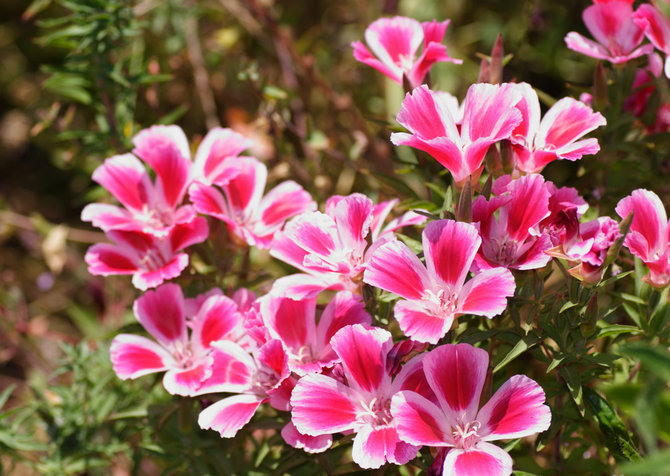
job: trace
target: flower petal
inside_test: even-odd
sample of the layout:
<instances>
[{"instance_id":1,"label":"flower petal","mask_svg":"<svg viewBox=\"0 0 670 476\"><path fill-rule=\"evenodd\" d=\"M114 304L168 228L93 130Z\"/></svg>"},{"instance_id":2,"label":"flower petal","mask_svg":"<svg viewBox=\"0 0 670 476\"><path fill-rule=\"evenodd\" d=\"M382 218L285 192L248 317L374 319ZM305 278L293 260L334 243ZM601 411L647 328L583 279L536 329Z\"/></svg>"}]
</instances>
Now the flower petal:
<instances>
[{"instance_id":1,"label":"flower petal","mask_svg":"<svg viewBox=\"0 0 670 476\"><path fill-rule=\"evenodd\" d=\"M412 251L403 243L399 241L390 241L376 250L367 264L363 279L366 283L393 293L408 299L420 299L430 286L430 281L426 268Z\"/></svg>"},{"instance_id":2,"label":"flower petal","mask_svg":"<svg viewBox=\"0 0 670 476\"><path fill-rule=\"evenodd\" d=\"M126 334L119 334L113 340L110 349L110 356L114 370L118 377L122 379L134 379L147 374L164 371L176 365L175 361L167 350L155 342L141 336Z\"/></svg>"},{"instance_id":3,"label":"flower petal","mask_svg":"<svg viewBox=\"0 0 670 476\"><path fill-rule=\"evenodd\" d=\"M431 446L449 446L453 444L450 422L446 420L445 416L439 407L414 391L401 391L394 395L391 402L391 411L400 439L408 443L420 446L424 445Z\"/></svg>"},{"instance_id":4,"label":"flower petal","mask_svg":"<svg viewBox=\"0 0 670 476\"><path fill-rule=\"evenodd\" d=\"M435 277L453 292L458 292L462 287L475 255L481 243L481 239L477 230L474 226L466 223L449 220L436 220L429 223L424 230L422 237L424 254L429 274Z\"/></svg>"},{"instance_id":5,"label":"flower petal","mask_svg":"<svg viewBox=\"0 0 670 476\"><path fill-rule=\"evenodd\" d=\"M327 434L316 436L311 436L300 433L292 422L290 421L282 428L281 433L282 437L286 443L295 448L302 449L306 452L312 454L321 453L327 450L332 444L332 434Z\"/></svg>"},{"instance_id":6,"label":"flower petal","mask_svg":"<svg viewBox=\"0 0 670 476\"><path fill-rule=\"evenodd\" d=\"M187 339L184 298L180 287L175 284L166 284L154 290L145 292L133 305L133 312L142 326L157 340L168 348L178 342L185 344Z\"/></svg>"},{"instance_id":7,"label":"flower petal","mask_svg":"<svg viewBox=\"0 0 670 476\"><path fill-rule=\"evenodd\" d=\"M203 429L212 429L218 431L223 438L230 438L235 436L237 432L249 422L260 405L263 399L255 395L249 395L243 394L222 399L208 407L199 414L198 421L199 426Z\"/></svg>"},{"instance_id":8,"label":"flower petal","mask_svg":"<svg viewBox=\"0 0 670 476\"><path fill-rule=\"evenodd\" d=\"M525 437L548 429L551 421L551 412L548 406L544 404L545 400L545 394L543 390L534 380L522 375L515 375L505 382L487 403L478 413L477 419L482 425L479 434L484 441Z\"/></svg>"},{"instance_id":9,"label":"flower petal","mask_svg":"<svg viewBox=\"0 0 670 476\"><path fill-rule=\"evenodd\" d=\"M479 476L483 475L492 476L509 476L512 472L513 462L509 454L502 449L492 444L480 442L473 448L467 450L461 449L454 449L450 450L445 459L443 469L443 475L474 476Z\"/></svg>"},{"instance_id":10,"label":"flower petal","mask_svg":"<svg viewBox=\"0 0 670 476\"><path fill-rule=\"evenodd\" d=\"M408 337L419 342L427 342L435 345L446 333L450 329L453 322L453 315L439 316L429 311L423 303L419 301L401 301L396 302L394 309L394 316L404 334Z\"/></svg>"},{"instance_id":11,"label":"flower petal","mask_svg":"<svg viewBox=\"0 0 670 476\"><path fill-rule=\"evenodd\" d=\"M458 313L480 315L490 318L503 312L507 306L507 298L513 296L516 287L514 278L510 271L504 268L494 268L482 271L464 285L458 298Z\"/></svg>"},{"instance_id":12,"label":"flower petal","mask_svg":"<svg viewBox=\"0 0 670 476\"><path fill-rule=\"evenodd\" d=\"M126 207L131 210L140 211L150 202L154 192L153 186L144 165L132 154L124 154L109 158L93 172L92 178L106 189Z\"/></svg>"}]
</instances>

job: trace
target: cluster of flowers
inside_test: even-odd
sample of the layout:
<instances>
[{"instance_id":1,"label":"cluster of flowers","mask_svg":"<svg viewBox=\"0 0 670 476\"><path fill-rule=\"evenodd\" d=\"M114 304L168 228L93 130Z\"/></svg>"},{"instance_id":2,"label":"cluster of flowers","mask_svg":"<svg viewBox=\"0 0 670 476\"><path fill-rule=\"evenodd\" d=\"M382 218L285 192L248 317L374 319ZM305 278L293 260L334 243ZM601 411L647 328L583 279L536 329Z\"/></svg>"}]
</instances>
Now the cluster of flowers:
<instances>
[{"instance_id":1,"label":"cluster of flowers","mask_svg":"<svg viewBox=\"0 0 670 476\"><path fill-rule=\"evenodd\" d=\"M495 316L503 312L516 287L513 272L543 268L554 256L569 261L572 275L586 282L598 282L609 250L620 237L617 221L607 217L579 223L589 206L574 188L557 187L539 174L546 164L557 159L577 160L600 149L596 139L582 137L606 123L603 116L573 98L560 99L541 119L538 96L529 84L472 84L461 106L453 96L420 85L433 62L452 61L441 44L448 22L420 23L408 18L398 17L374 21L364 36L374 55L360 41L353 44L355 57L400 83L414 87L403 102L397 120L408 132L392 134L391 141L427 152L449 170L462 193L470 193L470 183L477 183L489 148L506 148L513 160L513 172L492 181L489 193L479 195L471 202L469 221L431 220L422 231L423 261L394 235L398 228L425 223L425 215L409 212L384 225L397 200L375 204L362 194L330 197L321 213L308 193L293 181L284 182L263 196L268 175L264 163L241 154L253 144L232 130L215 129L204 138L191 162L188 141L178 126L155 126L135 136L133 153L108 158L92 176L124 205L90 204L81 216L103 230L114 244L95 244L85 256L92 275L132 274L135 287L147 291L135 301L134 314L154 340L131 334L117 335L110 348L116 374L123 379L164 371L163 386L172 394L192 397L221 393L232 394L206 407L199 416L199 426L232 438L265 403L292 416L280 434L289 445L314 453L329 449L335 433L354 434L352 459L364 469L410 462L422 446L440 448L436 462L444 474L511 475L511 456L490 441L528 436L548 429L552 417L541 386L524 375L511 376L480 409L479 404L489 365L488 352L467 344L438 344L460 315ZM277 279L262 297L242 288L229 298L216 288L193 298L185 298L179 285L162 282L179 276L189 263L185 248L208 239L208 220L197 213L225 222L230 237L241 245L262 248L301 272ZM636 212L625 245L649 266L648 282L657 287L670 283L670 227L662 204L654 193L639 189L618 204L617 213L623 218ZM361 297L364 284L398 295L393 314L407 339L394 344L390 332L374 325ZM318 309L317 300L332 297L323 310ZM142 161L156 172L153 182Z\"/></svg>"},{"instance_id":2,"label":"cluster of flowers","mask_svg":"<svg viewBox=\"0 0 670 476\"><path fill-rule=\"evenodd\" d=\"M594 0L593 4L585 9L582 16L587 29L596 40L591 40L575 32L568 33L564 39L568 48L588 56L616 64L626 63L631 60L647 55L648 59L646 67L638 69L631 90L631 94L623 108L640 118L646 111L651 96L658 91L654 81L664 73L670 79L670 20L657 5L642 2L634 12L632 5L635 0ZM649 128L649 132L664 132L670 130L670 101L666 98L657 109L655 121ZM654 50L662 52L666 57L665 62ZM646 37L652 44L641 44ZM586 96L587 102L591 98Z\"/></svg>"}]
</instances>

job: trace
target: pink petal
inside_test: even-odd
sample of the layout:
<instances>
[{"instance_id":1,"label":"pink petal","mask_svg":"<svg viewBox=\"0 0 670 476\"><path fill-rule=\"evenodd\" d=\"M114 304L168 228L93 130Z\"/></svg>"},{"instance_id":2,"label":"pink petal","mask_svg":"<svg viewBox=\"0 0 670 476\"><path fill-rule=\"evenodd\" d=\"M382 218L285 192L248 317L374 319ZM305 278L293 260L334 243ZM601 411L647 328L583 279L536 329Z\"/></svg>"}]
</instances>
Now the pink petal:
<instances>
[{"instance_id":1,"label":"pink petal","mask_svg":"<svg viewBox=\"0 0 670 476\"><path fill-rule=\"evenodd\" d=\"M515 88L521 96L520 101L515 106L521 113L522 120L511 134L511 140L516 143L531 147L540 124L540 106L538 97L536 91L527 83L523 82L516 84Z\"/></svg>"},{"instance_id":2,"label":"pink petal","mask_svg":"<svg viewBox=\"0 0 670 476\"><path fill-rule=\"evenodd\" d=\"M477 230L474 226L466 223L449 220L434 220L427 225L422 234L424 254L429 274L435 277L453 292L460 290L476 253L481 243L481 239Z\"/></svg>"},{"instance_id":3,"label":"pink petal","mask_svg":"<svg viewBox=\"0 0 670 476\"><path fill-rule=\"evenodd\" d=\"M392 385L392 393L403 390L415 392L436 404L438 403L436 396L428 384L423 369L423 358L428 354L424 353L415 356L403 365L400 371L394 378Z\"/></svg>"},{"instance_id":4,"label":"pink petal","mask_svg":"<svg viewBox=\"0 0 670 476\"><path fill-rule=\"evenodd\" d=\"M343 290L347 289L339 278L339 275L334 273L326 273L317 276L310 274L296 274L280 278L275 281L272 288L271 293L276 296L290 296L295 299L310 299L316 297L319 293L325 289Z\"/></svg>"},{"instance_id":5,"label":"pink petal","mask_svg":"<svg viewBox=\"0 0 670 476\"><path fill-rule=\"evenodd\" d=\"M632 249L637 249L641 259L648 261L655 259L653 255L663 251L668 245L668 221L664 206L659 197L653 192L643 189L638 189L633 191L631 195L623 199L617 204L616 211L619 216L624 218L634 211L634 217L630 228L631 232L639 233L638 243L642 237L647 242L646 253L643 247L639 245ZM630 247L630 243L634 243L631 238L626 237L626 245Z\"/></svg>"},{"instance_id":6,"label":"pink petal","mask_svg":"<svg viewBox=\"0 0 670 476\"><path fill-rule=\"evenodd\" d=\"M617 49L617 54L624 54L629 52L641 42L643 35L641 29L635 26L632 19L633 11L632 7L629 3L620 1L614 1L607 4L595 4L590 6L585 9L582 15L585 24L588 30L600 44L609 46L610 50Z\"/></svg>"},{"instance_id":7,"label":"pink petal","mask_svg":"<svg viewBox=\"0 0 670 476\"><path fill-rule=\"evenodd\" d=\"M545 184L543 177L539 173L522 177L511 181L507 187L511 200L501 209L500 218L501 224L506 223L507 232L510 237L518 242L523 242L532 233L531 229L535 227L546 217L550 214L548 207L550 193Z\"/></svg>"},{"instance_id":8,"label":"pink petal","mask_svg":"<svg viewBox=\"0 0 670 476\"><path fill-rule=\"evenodd\" d=\"M85 260L88 265L88 271L93 275L100 275L105 276L123 274L132 274L138 271L137 265L135 263L136 255L131 251L115 245L104 243L100 243L92 246L88 249L85 256Z\"/></svg>"},{"instance_id":9,"label":"pink petal","mask_svg":"<svg viewBox=\"0 0 670 476\"><path fill-rule=\"evenodd\" d=\"M169 237L171 248L174 253L194 244L200 243L206 240L209 234L209 230L206 219L202 217L196 217L193 221L186 223L180 223L175 225L171 231Z\"/></svg>"},{"instance_id":10,"label":"pink petal","mask_svg":"<svg viewBox=\"0 0 670 476\"><path fill-rule=\"evenodd\" d=\"M655 47L667 54L670 52L670 22L663 14L660 10L649 4L641 4L633 15L633 19L637 26L643 29L645 34Z\"/></svg>"},{"instance_id":11,"label":"pink petal","mask_svg":"<svg viewBox=\"0 0 670 476\"><path fill-rule=\"evenodd\" d=\"M386 330L379 328L366 328L362 325L357 324L345 327L337 332L331 340L331 345L341 360L350 386L355 386L365 392L375 393L382 387L390 383L390 377L386 365L386 357L393 344L391 334Z\"/></svg>"},{"instance_id":12,"label":"pink petal","mask_svg":"<svg viewBox=\"0 0 670 476\"><path fill-rule=\"evenodd\" d=\"M462 149L458 144L460 143L460 138L455 142L446 137L436 137L432 139L424 139L418 134L413 135L405 133L391 133L391 142L395 145L406 145L423 151L429 154L445 167L452 175L457 183L467 176L472 172L466 166Z\"/></svg>"},{"instance_id":13,"label":"pink petal","mask_svg":"<svg viewBox=\"0 0 670 476\"><path fill-rule=\"evenodd\" d=\"M392 67L375 58L374 56L361 41L356 41L351 43L353 50L353 54L355 59L381 72L399 84L402 83L402 72L395 66Z\"/></svg>"},{"instance_id":14,"label":"pink petal","mask_svg":"<svg viewBox=\"0 0 670 476\"><path fill-rule=\"evenodd\" d=\"M391 413L401 440L413 445L441 446L451 446L453 440L451 430L451 422L447 421L445 416L438 406L419 394L411 391L401 391L394 395L391 402Z\"/></svg>"},{"instance_id":15,"label":"pink petal","mask_svg":"<svg viewBox=\"0 0 670 476\"><path fill-rule=\"evenodd\" d=\"M139 322L154 338L167 347L179 342L185 344L187 339L184 303L183 295L180 287L175 284L166 284L153 291L147 291L134 302L133 311Z\"/></svg>"},{"instance_id":16,"label":"pink petal","mask_svg":"<svg viewBox=\"0 0 670 476\"><path fill-rule=\"evenodd\" d=\"M443 316L439 316L428 310L425 304L419 301L401 301L395 303L394 316L404 334L415 341L436 344L447 332L450 329L453 322L453 315Z\"/></svg>"},{"instance_id":17,"label":"pink petal","mask_svg":"<svg viewBox=\"0 0 670 476\"><path fill-rule=\"evenodd\" d=\"M133 215L124 209L110 204L96 203L92 203L85 206L81 214L81 221L91 222L93 226L100 228L104 231L112 229L139 230L143 232L144 224L133 219Z\"/></svg>"},{"instance_id":18,"label":"pink petal","mask_svg":"<svg viewBox=\"0 0 670 476\"><path fill-rule=\"evenodd\" d=\"M513 84L506 83L500 86L484 83L476 83L469 88L464 101L464 114L461 135L465 141L472 143L478 140L484 139L488 141L496 142L502 139L508 138L521 121L522 117L521 113L515 106L521 99L521 95Z\"/></svg>"},{"instance_id":19,"label":"pink petal","mask_svg":"<svg viewBox=\"0 0 670 476\"><path fill-rule=\"evenodd\" d=\"M269 295L261 300L261 314L265 324L273 336L281 340L284 345L293 353L298 353L301 347L314 343L316 338L315 332L315 320L316 298L299 300L294 300L287 297L277 297Z\"/></svg>"},{"instance_id":20,"label":"pink petal","mask_svg":"<svg viewBox=\"0 0 670 476\"><path fill-rule=\"evenodd\" d=\"M163 195L167 204L172 207L176 206L182 199L190 180L190 152L187 140L182 129L177 126L155 126L141 131L132 139L135 146L133 152L153 168L157 176L157 188Z\"/></svg>"},{"instance_id":21,"label":"pink petal","mask_svg":"<svg viewBox=\"0 0 670 476\"><path fill-rule=\"evenodd\" d=\"M245 221L258 206L263 195L267 178L267 167L255 158L240 158L235 161L235 166L237 169L237 175L225 183L221 185L232 215L242 217L236 221L241 222Z\"/></svg>"},{"instance_id":22,"label":"pink petal","mask_svg":"<svg viewBox=\"0 0 670 476\"><path fill-rule=\"evenodd\" d=\"M212 373L212 358L203 357L198 360L195 365L187 369L172 369L167 372L163 379L163 386L169 393L174 395L189 396L194 395L201 386L202 382L209 378Z\"/></svg>"},{"instance_id":23,"label":"pink petal","mask_svg":"<svg viewBox=\"0 0 670 476\"><path fill-rule=\"evenodd\" d=\"M569 32L564 39L567 47L572 50L593 58L611 61L613 59L608 50L600 44L593 41L575 32Z\"/></svg>"},{"instance_id":24,"label":"pink petal","mask_svg":"<svg viewBox=\"0 0 670 476\"><path fill-rule=\"evenodd\" d=\"M317 343L323 348L328 346L334 334L345 326L355 324L370 325L372 321L372 317L365 309L365 304L360 296L346 291L342 291L337 293L333 299L327 305L319 319L317 327Z\"/></svg>"},{"instance_id":25,"label":"pink petal","mask_svg":"<svg viewBox=\"0 0 670 476\"><path fill-rule=\"evenodd\" d=\"M450 450L445 459L443 469L443 474L463 476L479 476L483 475L492 476L508 476L512 474L513 461L509 455L502 449L492 444L480 442L475 447L466 450L462 449L454 449Z\"/></svg>"},{"instance_id":26,"label":"pink petal","mask_svg":"<svg viewBox=\"0 0 670 476\"><path fill-rule=\"evenodd\" d=\"M314 211L316 208L316 204L308 193L299 185L292 181L287 181L280 184L265 195L261 201L258 212L262 225L262 234L269 234L273 233L282 227L287 219L307 211Z\"/></svg>"},{"instance_id":27,"label":"pink petal","mask_svg":"<svg viewBox=\"0 0 670 476\"><path fill-rule=\"evenodd\" d=\"M458 298L459 304L458 313L468 314L481 315L491 318L503 312L507 306L507 298L513 296L516 287L514 278L510 271L504 268L494 268L487 270L483 270L472 279L465 284L460 293Z\"/></svg>"},{"instance_id":28,"label":"pink petal","mask_svg":"<svg viewBox=\"0 0 670 476\"><path fill-rule=\"evenodd\" d=\"M408 299L421 299L426 289L431 287L430 279L424 265L406 245L399 241L391 241L376 250L367 264L363 279L366 283L393 293Z\"/></svg>"},{"instance_id":29,"label":"pink petal","mask_svg":"<svg viewBox=\"0 0 670 476\"><path fill-rule=\"evenodd\" d=\"M243 316L238 312L238 308L236 303L228 297L221 295L215 295L208 298L201 306L196 316L192 319L191 323L193 330L192 337L192 341L197 342L200 347L204 349L209 348L212 342L228 338L233 339L237 337L236 332L239 333L242 326Z\"/></svg>"},{"instance_id":30,"label":"pink petal","mask_svg":"<svg viewBox=\"0 0 670 476\"><path fill-rule=\"evenodd\" d=\"M268 381L262 382L264 386L264 390L268 391L276 389L290 374L288 363L288 356L281 342L276 339L272 339L261 346L256 355L256 359L258 363L260 372L266 376L271 372L273 374L268 377Z\"/></svg>"},{"instance_id":31,"label":"pink petal","mask_svg":"<svg viewBox=\"0 0 670 476\"><path fill-rule=\"evenodd\" d=\"M147 374L164 371L176 365L174 359L163 347L152 341L144 337L127 334L119 334L113 339L110 349L110 356L114 370L118 377L122 379L134 379Z\"/></svg>"},{"instance_id":32,"label":"pink petal","mask_svg":"<svg viewBox=\"0 0 670 476\"><path fill-rule=\"evenodd\" d=\"M446 20L439 23L437 20L433 20L429 22L422 22L421 25L424 35L424 44L426 45L432 42L440 43L443 39L445 35L447 29L450 23L450 20Z\"/></svg>"},{"instance_id":33,"label":"pink petal","mask_svg":"<svg viewBox=\"0 0 670 476\"><path fill-rule=\"evenodd\" d=\"M130 153L109 158L93 172L92 178L106 189L126 207L132 210L141 211L150 201L154 192L149 176L141 162Z\"/></svg>"},{"instance_id":34,"label":"pink petal","mask_svg":"<svg viewBox=\"0 0 670 476\"><path fill-rule=\"evenodd\" d=\"M203 429L212 429L218 431L223 438L231 438L235 436L237 432L249 422L260 405L263 399L255 395L249 395L243 394L222 399L208 407L199 414L198 421L199 426Z\"/></svg>"},{"instance_id":35,"label":"pink petal","mask_svg":"<svg viewBox=\"0 0 670 476\"><path fill-rule=\"evenodd\" d=\"M438 399L442 408L448 416L450 422L467 421L474 421L479 405L479 400L486 376L489 358L487 352L482 349L476 348L468 344L446 345L436 347L424 359L424 371L428 382Z\"/></svg>"},{"instance_id":36,"label":"pink petal","mask_svg":"<svg viewBox=\"0 0 670 476\"><path fill-rule=\"evenodd\" d=\"M251 388L256 370L256 365L253 359L244 349L234 342L228 341L217 341L212 343L213 350L211 354L212 360L211 375L201 384L196 393L200 395L204 394L224 392L233 393L241 393L247 391Z\"/></svg>"},{"instance_id":37,"label":"pink petal","mask_svg":"<svg viewBox=\"0 0 670 476\"><path fill-rule=\"evenodd\" d=\"M325 258L326 258L337 252L340 246L337 226L333 218L320 212L306 212L291 220L287 225L284 231L285 234L294 240L297 245L309 252Z\"/></svg>"},{"instance_id":38,"label":"pink petal","mask_svg":"<svg viewBox=\"0 0 670 476\"><path fill-rule=\"evenodd\" d=\"M352 429L357 419L358 412L363 410L358 406L363 397L347 386L329 377L319 374L311 374L300 378L291 396L292 414L292 421L300 433L315 436L334 433Z\"/></svg>"},{"instance_id":39,"label":"pink petal","mask_svg":"<svg viewBox=\"0 0 670 476\"><path fill-rule=\"evenodd\" d=\"M425 76L433 65L437 62L452 62L456 64L461 64L462 60L451 58L448 54L445 46L436 42L431 42L426 45L421 55L414 65L408 75L411 85L414 87L421 85L424 81Z\"/></svg>"},{"instance_id":40,"label":"pink petal","mask_svg":"<svg viewBox=\"0 0 670 476\"><path fill-rule=\"evenodd\" d=\"M544 116L538 132L538 140L534 141L537 149L549 146L550 150L560 149L567 146L598 127L606 125L606 119L599 113L594 111L588 106L583 103L572 98L566 97L555 103Z\"/></svg>"},{"instance_id":41,"label":"pink petal","mask_svg":"<svg viewBox=\"0 0 670 476\"><path fill-rule=\"evenodd\" d=\"M138 270L133 276L132 282L135 287L143 291L160 285L165 281L179 276L184 269L188 266L188 255L183 252L172 257L173 258L160 268L153 270Z\"/></svg>"},{"instance_id":42,"label":"pink petal","mask_svg":"<svg viewBox=\"0 0 670 476\"><path fill-rule=\"evenodd\" d=\"M374 427L366 425L358 430L353 442L352 454L352 458L362 469L373 469L381 467L388 460L392 459L395 452L396 444L400 442L395 427L389 426ZM417 456L415 451L414 456Z\"/></svg>"},{"instance_id":43,"label":"pink petal","mask_svg":"<svg viewBox=\"0 0 670 476\"><path fill-rule=\"evenodd\" d=\"M372 201L362 194L356 193L348 196L338 202L333 211L332 216L336 223L341 243L346 249L355 250L363 250L367 245L365 238L369 232L372 219Z\"/></svg>"},{"instance_id":44,"label":"pink petal","mask_svg":"<svg viewBox=\"0 0 670 476\"><path fill-rule=\"evenodd\" d=\"M399 70L404 62L414 60L417 51L423 42L423 30L419 22L410 18L397 16L392 18L381 18L372 23L366 30L365 35L366 42L374 54L386 65L395 70Z\"/></svg>"},{"instance_id":45,"label":"pink petal","mask_svg":"<svg viewBox=\"0 0 670 476\"><path fill-rule=\"evenodd\" d=\"M458 148L460 144L460 136L454 120L451 114L451 108L448 100L445 100L445 96L439 95L430 90L425 84L414 89L411 93L407 93L397 116L397 121L422 140L428 140L442 137L446 138ZM395 134L390 138L394 144L412 145L394 141L393 137L400 138L405 136Z\"/></svg>"},{"instance_id":46,"label":"pink petal","mask_svg":"<svg viewBox=\"0 0 670 476\"><path fill-rule=\"evenodd\" d=\"M317 436L311 436L300 433L292 422L290 421L282 428L281 433L282 437L286 443L295 448L302 449L306 452L312 454L321 453L327 450L332 444L332 435L328 434Z\"/></svg>"},{"instance_id":47,"label":"pink petal","mask_svg":"<svg viewBox=\"0 0 670 476\"><path fill-rule=\"evenodd\" d=\"M198 212L203 214L212 216L220 220L228 222L232 213L229 212L223 196L215 187L206 185L199 182L194 182L189 189L189 198Z\"/></svg>"},{"instance_id":48,"label":"pink petal","mask_svg":"<svg viewBox=\"0 0 670 476\"><path fill-rule=\"evenodd\" d=\"M533 380L523 375L515 375L505 382L479 412L476 419L483 425L478 433L484 441L525 437L548 429L551 421L551 412L548 406L544 404L545 400L545 394L542 388Z\"/></svg>"},{"instance_id":49,"label":"pink petal","mask_svg":"<svg viewBox=\"0 0 670 476\"><path fill-rule=\"evenodd\" d=\"M203 179L208 183L214 183L221 184L226 182L237 174L237 168L230 162L236 162L233 160L227 160L238 156L245 150L253 147L253 141L230 129L226 128L214 128L208 132L198 148L194 161L194 166L199 179Z\"/></svg>"}]
</instances>

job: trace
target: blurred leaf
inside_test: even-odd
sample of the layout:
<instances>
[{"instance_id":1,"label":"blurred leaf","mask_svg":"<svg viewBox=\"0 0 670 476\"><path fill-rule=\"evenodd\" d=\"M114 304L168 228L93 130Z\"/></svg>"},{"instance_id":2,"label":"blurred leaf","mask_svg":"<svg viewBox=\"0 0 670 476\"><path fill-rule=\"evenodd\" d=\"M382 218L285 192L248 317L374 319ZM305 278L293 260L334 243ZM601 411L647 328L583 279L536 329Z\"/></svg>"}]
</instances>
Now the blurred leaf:
<instances>
[{"instance_id":1,"label":"blurred leaf","mask_svg":"<svg viewBox=\"0 0 670 476\"><path fill-rule=\"evenodd\" d=\"M648 456L641 460L623 465L620 468L621 473L627 475L647 475L660 476L670 474L670 448L652 455Z\"/></svg>"},{"instance_id":2,"label":"blurred leaf","mask_svg":"<svg viewBox=\"0 0 670 476\"><path fill-rule=\"evenodd\" d=\"M619 351L623 354L637 359L647 368L666 381L670 381L670 353L667 348L663 347L652 346L649 344L641 342L633 342L620 347Z\"/></svg>"}]
</instances>

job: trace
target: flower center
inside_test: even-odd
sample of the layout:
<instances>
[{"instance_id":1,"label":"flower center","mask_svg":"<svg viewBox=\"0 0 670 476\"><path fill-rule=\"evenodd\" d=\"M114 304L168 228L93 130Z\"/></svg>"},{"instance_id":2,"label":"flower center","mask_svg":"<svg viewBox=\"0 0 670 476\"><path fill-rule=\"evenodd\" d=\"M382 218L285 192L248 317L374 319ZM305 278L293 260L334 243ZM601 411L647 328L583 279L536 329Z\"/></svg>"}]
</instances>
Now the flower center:
<instances>
[{"instance_id":1,"label":"flower center","mask_svg":"<svg viewBox=\"0 0 670 476\"><path fill-rule=\"evenodd\" d=\"M478 442L480 438L477 431L481 428L481 423L475 420L467 423L461 423L455 427L452 427L452 436L453 436L456 448L464 449L468 449Z\"/></svg>"},{"instance_id":2,"label":"flower center","mask_svg":"<svg viewBox=\"0 0 670 476\"><path fill-rule=\"evenodd\" d=\"M424 299L426 299L437 308L436 314L443 316L451 316L456 312L457 304L457 295L453 292L447 289L441 289L435 293L433 290L427 290Z\"/></svg>"},{"instance_id":3,"label":"flower center","mask_svg":"<svg viewBox=\"0 0 670 476\"><path fill-rule=\"evenodd\" d=\"M371 425L374 427L386 426L391 422L392 418L390 411L391 400L383 397L375 397L368 403L362 401L361 403L364 409L364 414L359 418L361 422Z\"/></svg>"},{"instance_id":4,"label":"flower center","mask_svg":"<svg viewBox=\"0 0 670 476\"><path fill-rule=\"evenodd\" d=\"M296 360L302 364L313 362L315 359L311 347L308 345L303 345L297 350L296 355Z\"/></svg>"},{"instance_id":5,"label":"flower center","mask_svg":"<svg viewBox=\"0 0 670 476\"><path fill-rule=\"evenodd\" d=\"M149 270L156 270L162 268L166 265L168 260L165 259L160 250L156 249L146 249L144 256L140 260L140 267Z\"/></svg>"},{"instance_id":6,"label":"flower center","mask_svg":"<svg viewBox=\"0 0 670 476\"><path fill-rule=\"evenodd\" d=\"M496 252L493 261L501 265L506 266L513 264L516 259L518 245L516 241L505 239L496 243Z\"/></svg>"}]
</instances>

